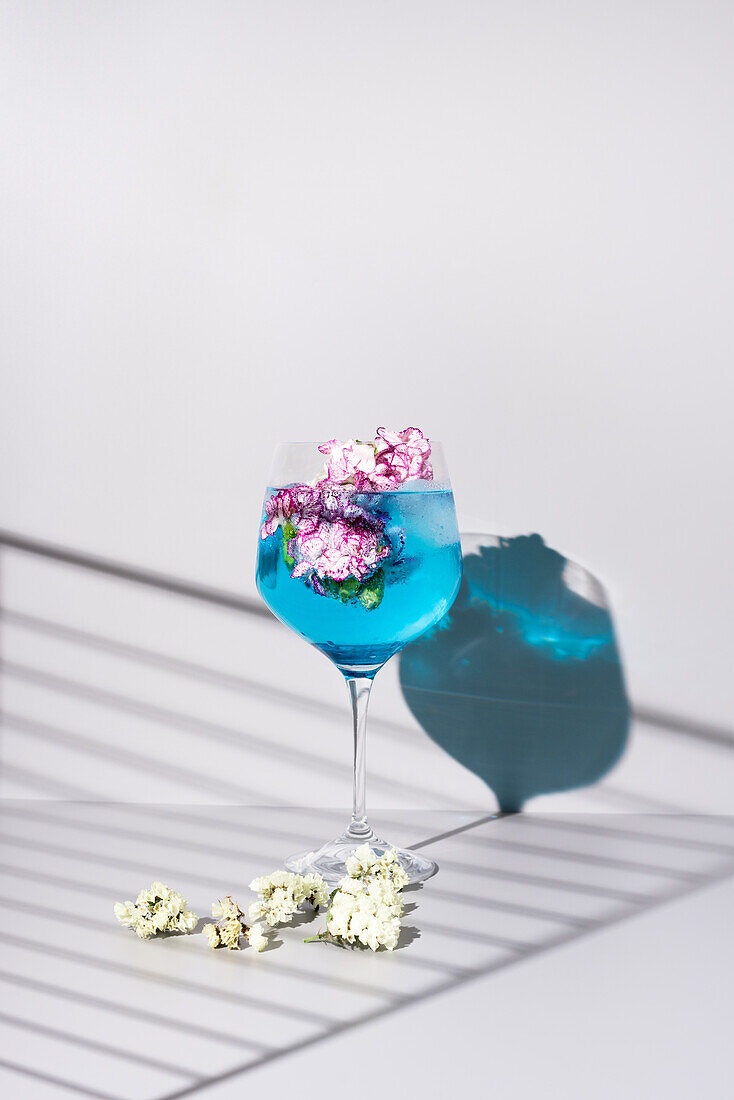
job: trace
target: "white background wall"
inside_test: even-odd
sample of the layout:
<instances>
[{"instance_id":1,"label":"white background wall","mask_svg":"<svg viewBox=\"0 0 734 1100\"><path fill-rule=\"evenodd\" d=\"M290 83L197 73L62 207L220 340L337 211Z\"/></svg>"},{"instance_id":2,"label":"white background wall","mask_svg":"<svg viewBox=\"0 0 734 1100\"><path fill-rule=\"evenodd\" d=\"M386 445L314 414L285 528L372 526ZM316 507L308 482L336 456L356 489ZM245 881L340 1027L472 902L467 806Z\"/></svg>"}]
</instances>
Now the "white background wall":
<instances>
[{"instance_id":1,"label":"white background wall","mask_svg":"<svg viewBox=\"0 0 734 1100\"><path fill-rule=\"evenodd\" d=\"M734 587L731 581L731 400L734 9L726 2L501 3L425 0L315 2L32 2L3 2L0 67L3 99L0 306L2 311L1 524L18 531L250 594L261 493L276 440L369 434L378 425L416 424L445 442L463 525L509 535L532 531L595 572L609 589L633 700L702 721L730 723ZM314 692L333 697L340 689L326 663L300 646ZM17 608L37 604L36 580L14 571L4 598ZM249 650L231 656L244 675Z\"/></svg>"}]
</instances>

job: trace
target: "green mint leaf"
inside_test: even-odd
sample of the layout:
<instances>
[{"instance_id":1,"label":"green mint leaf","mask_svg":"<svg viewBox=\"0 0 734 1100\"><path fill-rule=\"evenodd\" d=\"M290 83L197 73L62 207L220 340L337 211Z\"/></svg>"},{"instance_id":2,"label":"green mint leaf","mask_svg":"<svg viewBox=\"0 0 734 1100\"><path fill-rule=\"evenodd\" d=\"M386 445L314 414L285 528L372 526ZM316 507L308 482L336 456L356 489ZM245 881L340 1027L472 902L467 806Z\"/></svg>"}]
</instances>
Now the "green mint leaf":
<instances>
[{"instance_id":1,"label":"green mint leaf","mask_svg":"<svg viewBox=\"0 0 734 1100\"><path fill-rule=\"evenodd\" d=\"M358 596L360 589L360 581L355 577L351 576L342 581L338 581L328 578L324 579L322 583L330 596L337 598L346 603Z\"/></svg>"},{"instance_id":2,"label":"green mint leaf","mask_svg":"<svg viewBox=\"0 0 734 1100\"><path fill-rule=\"evenodd\" d=\"M288 550L288 542L297 535L297 529L288 519L283 523L282 530L282 552L284 561L289 568L292 568L295 563L295 560Z\"/></svg>"},{"instance_id":3,"label":"green mint leaf","mask_svg":"<svg viewBox=\"0 0 734 1100\"><path fill-rule=\"evenodd\" d=\"M359 596L359 601L366 610L375 610L380 604L384 594L384 572L381 567L368 580L363 583Z\"/></svg>"}]
</instances>

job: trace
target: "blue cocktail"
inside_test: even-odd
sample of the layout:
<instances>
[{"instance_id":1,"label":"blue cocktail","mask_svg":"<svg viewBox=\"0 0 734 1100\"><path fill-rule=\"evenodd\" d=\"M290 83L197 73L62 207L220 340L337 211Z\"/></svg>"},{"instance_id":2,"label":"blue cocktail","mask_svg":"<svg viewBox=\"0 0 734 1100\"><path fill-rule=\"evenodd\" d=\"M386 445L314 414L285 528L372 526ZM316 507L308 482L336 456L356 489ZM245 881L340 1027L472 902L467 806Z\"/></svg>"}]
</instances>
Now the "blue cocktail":
<instances>
[{"instance_id":1,"label":"blue cocktail","mask_svg":"<svg viewBox=\"0 0 734 1100\"><path fill-rule=\"evenodd\" d=\"M387 493L359 493L353 498L358 505L384 520L384 531L391 553L374 573L375 581L363 590L363 599L350 597L349 589L329 592L326 598L311 585L294 581L281 538L261 540L257 569L257 586L266 603L284 623L331 658L338 666L380 665L438 621L450 607L456 595L461 573L461 558L453 497L449 490L428 488L418 490L407 488ZM270 498L277 490L267 490Z\"/></svg>"}]
</instances>

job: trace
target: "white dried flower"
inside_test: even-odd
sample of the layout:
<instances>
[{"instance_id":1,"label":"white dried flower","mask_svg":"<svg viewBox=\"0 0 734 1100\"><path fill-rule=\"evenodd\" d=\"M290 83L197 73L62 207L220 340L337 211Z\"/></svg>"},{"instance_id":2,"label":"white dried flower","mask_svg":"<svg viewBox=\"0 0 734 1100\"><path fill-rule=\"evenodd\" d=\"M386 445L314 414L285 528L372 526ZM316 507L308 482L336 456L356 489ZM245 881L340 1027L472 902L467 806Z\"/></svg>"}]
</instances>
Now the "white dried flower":
<instances>
[{"instance_id":1,"label":"white dried flower","mask_svg":"<svg viewBox=\"0 0 734 1100\"><path fill-rule=\"evenodd\" d=\"M322 940L344 946L351 945L367 947L375 952L382 946L391 952L397 946L400 934L403 911L402 890L409 878L398 861L394 849L379 856L366 844L359 848L346 861L348 875L343 878L333 896L326 918L326 930L316 936L310 937L304 942Z\"/></svg>"},{"instance_id":2,"label":"white dried flower","mask_svg":"<svg viewBox=\"0 0 734 1100\"><path fill-rule=\"evenodd\" d=\"M194 912L190 910L187 910L179 913L177 927L179 931L193 932L198 922L198 918Z\"/></svg>"},{"instance_id":3,"label":"white dried flower","mask_svg":"<svg viewBox=\"0 0 734 1100\"><path fill-rule=\"evenodd\" d=\"M270 926L281 923L288 923L303 902L308 901L315 909L328 904L328 888L321 876L312 873L302 876L286 871L278 870L267 876L261 876L250 882L250 889L260 895L258 900L252 902L249 908L249 920L254 921L263 920Z\"/></svg>"},{"instance_id":4,"label":"white dried flower","mask_svg":"<svg viewBox=\"0 0 734 1100\"><path fill-rule=\"evenodd\" d=\"M226 917L218 926L220 939L223 946L231 950L239 950L239 939L243 932L243 925L237 917Z\"/></svg>"},{"instance_id":5,"label":"white dried flower","mask_svg":"<svg viewBox=\"0 0 734 1100\"><path fill-rule=\"evenodd\" d=\"M137 918L137 909L135 905L131 900L124 903L115 903L114 908L114 914L120 923L128 926L136 922Z\"/></svg>"},{"instance_id":6,"label":"white dried flower","mask_svg":"<svg viewBox=\"0 0 734 1100\"><path fill-rule=\"evenodd\" d=\"M219 931L216 924L208 923L202 928L202 933L207 937L210 947L215 948L219 945L220 941Z\"/></svg>"},{"instance_id":7,"label":"white dried flower","mask_svg":"<svg viewBox=\"0 0 734 1100\"><path fill-rule=\"evenodd\" d=\"M220 918L217 924L206 924L202 930L207 937L210 947L214 949L220 946L224 946L231 950L240 950L239 940L241 936L245 936L252 947L257 951L261 951L268 943L259 925L248 926L244 913L237 903L229 896L212 904L212 916Z\"/></svg>"},{"instance_id":8,"label":"white dried flower","mask_svg":"<svg viewBox=\"0 0 734 1100\"><path fill-rule=\"evenodd\" d=\"M374 951L382 947L391 951L397 946L400 934L403 906L401 890L385 880L345 878L335 893L326 917L326 931L306 941L320 939L344 945L353 945L367 947Z\"/></svg>"},{"instance_id":9,"label":"white dried flower","mask_svg":"<svg viewBox=\"0 0 734 1100\"><path fill-rule=\"evenodd\" d=\"M395 849L386 850L379 858L366 842L346 859L346 868L349 875L356 878L364 877L386 879L392 881L397 888L402 889L408 882L408 876L398 859Z\"/></svg>"},{"instance_id":10,"label":"white dried flower","mask_svg":"<svg viewBox=\"0 0 734 1100\"><path fill-rule=\"evenodd\" d=\"M137 936L142 939L149 938L155 934L157 930L151 921L141 917L134 926L135 931Z\"/></svg>"},{"instance_id":11,"label":"white dried flower","mask_svg":"<svg viewBox=\"0 0 734 1100\"><path fill-rule=\"evenodd\" d=\"M345 861L346 869L349 875L353 877L359 877L364 873L368 872L377 862L377 857L369 845L366 843L355 850Z\"/></svg>"},{"instance_id":12,"label":"white dried flower","mask_svg":"<svg viewBox=\"0 0 734 1100\"><path fill-rule=\"evenodd\" d=\"M267 946L268 941L267 937L263 932L262 928L258 923L251 926L246 934L250 945L255 951L260 952Z\"/></svg>"},{"instance_id":13,"label":"white dried flower","mask_svg":"<svg viewBox=\"0 0 734 1100\"><path fill-rule=\"evenodd\" d=\"M339 883L339 891L343 894L349 894L355 896L362 892L364 887L364 880L361 878L351 877L353 878L346 877Z\"/></svg>"},{"instance_id":14,"label":"white dried flower","mask_svg":"<svg viewBox=\"0 0 734 1100\"><path fill-rule=\"evenodd\" d=\"M327 906L329 901L329 891L328 886L324 879L319 875L315 873L307 873L303 878L303 884L304 900L308 901L316 909Z\"/></svg>"},{"instance_id":15,"label":"white dried flower","mask_svg":"<svg viewBox=\"0 0 734 1100\"><path fill-rule=\"evenodd\" d=\"M146 890L141 890L135 902L129 901L114 904L114 914L120 923L133 928L140 938L148 938L160 932L176 931L189 932L194 929L198 921L198 917L193 911L188 909L188 904L181 894L171 890L163 883L156 881Z\"/></svg>"}]
</instances>

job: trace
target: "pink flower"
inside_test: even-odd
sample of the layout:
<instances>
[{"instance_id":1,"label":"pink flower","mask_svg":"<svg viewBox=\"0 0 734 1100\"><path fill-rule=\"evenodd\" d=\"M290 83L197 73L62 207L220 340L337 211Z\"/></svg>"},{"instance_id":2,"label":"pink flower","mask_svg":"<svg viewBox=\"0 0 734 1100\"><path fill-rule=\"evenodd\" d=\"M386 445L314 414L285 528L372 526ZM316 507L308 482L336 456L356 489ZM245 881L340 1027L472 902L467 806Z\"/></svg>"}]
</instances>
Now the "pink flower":
<instances>
[{"instance_id":1,"label":"pink flower","mask_svg":"<svg viewBox=\"0 0 734 1100\"><path fill-rule=\"evenodd\" d=\"M345 441L340 441L333 439L319 446L319 451L327 456L325 467L325 480L338 484L345 484L355 482L355 475L369 476L375 468L375 449L373 443L362 443L352 439Z\"/></svg>"},{"instance_id":2,"label":"pink flower","mask_svg":"<svg viewBox=\"0 0 734 1100\"><path fill-rule=\"evenodd\" d=\"M337 519L320 521L313 532L303 532L300 528L294 540L297 562L291 574L293 578L304 576L314 572L321 578L343 581L352 576L361 581L368 577L390 553L390 547L382 541L378 528L358 522Z\"/></svg>"},{"instance_id":3,"label":"pink flower","mask_svg":"<svg viewBox=\"0 0 734 1100\"><path fill-rule=\"evenodd\" d=\"M430 443L419 429L410 427L400 432L393 431L380 427L376 432L375 449L376 466L370 479L375 489L396 488L405 481L411 479L433 480L433 471L429 461L431 451Z\"/></svg>"},{"instance_id":4,"label":"pink flower","mask_svg":"<svg viewBox=\"0 0 734 1100\"><path fill-rule=\"evenodd\" d=\"M280 490L264 504L266 518L260 529L260 538L265 539L274 534L277 529L287 521L300 530L314 530L321 513L321 495L318 489L307 485L300 485Z\"/></svg>"},{"instance_id":5,"label":"pink flower","mask_svg":"<svg viewBox=\"0 0 734 1100\"><path fill-rule=\"evenodd\" d=\"M319 450L327 456L324 475L319 484L330 483L334 485L354 485L358 491L390 491L396 489L405 481L414 478L431 480L433 476L432 468L428 460L431 452L430 443L417 428L406 428L401 433L379 428L374 443L365 443L354 440L340 441L335 439L320 445Z\"/></svg>"},{"instance_id":6,"label":"pink flower","mask_svg":"<svg viewBox=\"0 0 734 1100\"><path fill-rule=\"evenodd\" d=\"M380 427L373 442L331 440L318 447L326 459L323 475L311 485L300 484L279 490L265 504L265 517L260 530L262 540L273 536L280 526L284 528L283 560L292 567L291 576L306 578L317 593L334 595L324 581L343 582L353 578L362 583L372 576L394 552L400 557L403 535L399 533L397 543L392 545L385 535L385 517L357 497L360 492L392 492L411 479L432 480L433 472L430 463L431 445L420 430L410 427L398 432ZM356 586L352 584L340 591L342 598L348 598ZM379 597L366 606L375 607L383 596L381 587Z\"/></svg>"}]
</instances>

